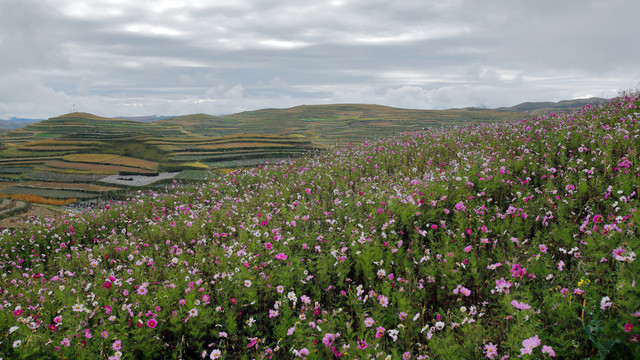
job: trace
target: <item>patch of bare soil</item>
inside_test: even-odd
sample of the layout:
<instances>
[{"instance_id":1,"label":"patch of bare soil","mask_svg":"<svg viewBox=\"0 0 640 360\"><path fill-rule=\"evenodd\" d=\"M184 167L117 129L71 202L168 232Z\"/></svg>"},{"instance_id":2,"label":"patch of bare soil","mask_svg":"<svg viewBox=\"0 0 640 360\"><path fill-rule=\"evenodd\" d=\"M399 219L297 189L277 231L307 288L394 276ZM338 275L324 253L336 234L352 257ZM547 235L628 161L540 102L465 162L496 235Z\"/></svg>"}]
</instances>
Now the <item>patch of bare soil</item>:
<instances>
[{"instance_id":1,"label":"patch of bare soil","mask_svg":"<svg viewBox=\"0 0 640 360\"><path fill-rule=\"evenodd\" d=\"M68 213L67 211L59 210L37 205L34 204L29 210L23 213L4 219L0 220L0 229L7 228L23 228L32 225L29 221L37 218L51 218L60 216Z\"/></svg>"}]
</instances>

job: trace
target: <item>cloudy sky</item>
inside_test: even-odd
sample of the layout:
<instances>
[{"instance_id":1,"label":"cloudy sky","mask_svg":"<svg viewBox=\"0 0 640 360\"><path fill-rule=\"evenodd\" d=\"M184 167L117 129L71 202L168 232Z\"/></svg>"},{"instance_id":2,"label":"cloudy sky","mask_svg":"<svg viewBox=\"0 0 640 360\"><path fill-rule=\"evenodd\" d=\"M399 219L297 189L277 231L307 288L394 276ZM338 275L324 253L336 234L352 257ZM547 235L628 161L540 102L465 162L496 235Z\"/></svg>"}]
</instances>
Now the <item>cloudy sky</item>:
<instances>
[{"instance_id":1,"label":"cloudy sky","mask_svg":"<svg viewBox=\"0 0 640 360\"><path fill-rule=\"evenodd\" d=\"M0 0L0 118L20 117L47 118L76 110L104 116L170 115L196 113L222 114L268 107L287 107L304 104L370 103L409 108L432 109L472 106L509 106L526 101L551 101L592 96L611 97L620 91L636 88L640 82L640 52L637 23L640 1L634 0L303 0Z\"/></svg>"}]
</instances>

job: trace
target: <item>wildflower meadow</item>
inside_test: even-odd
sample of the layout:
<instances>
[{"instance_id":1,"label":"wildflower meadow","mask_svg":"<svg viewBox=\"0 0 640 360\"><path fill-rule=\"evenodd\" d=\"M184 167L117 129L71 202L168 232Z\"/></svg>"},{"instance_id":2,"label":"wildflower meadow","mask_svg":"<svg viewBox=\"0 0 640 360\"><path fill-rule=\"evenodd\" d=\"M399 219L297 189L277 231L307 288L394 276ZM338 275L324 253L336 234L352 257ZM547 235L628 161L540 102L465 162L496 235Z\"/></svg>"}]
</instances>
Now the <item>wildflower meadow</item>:
<instances>
[{"instance_id":1,"label":"wildflower meadow","mask_svg":"<svg viewBox=\"0 0 640 360\"><path fill-rule=\"evenodd\" d=\"M237 170L200 185L174 183L162 191L137 192L125 201L114 201L99 209L61 218L39 219L24 229L0 230L0 359L272 359L609 359L640 358L640 263L635 257L640 245L638 202L640 178L640 96L629 92L606 104L560 114L532 115L515 122L438 128L344 146L296 160Z\"/></svg>"}]
</instances>

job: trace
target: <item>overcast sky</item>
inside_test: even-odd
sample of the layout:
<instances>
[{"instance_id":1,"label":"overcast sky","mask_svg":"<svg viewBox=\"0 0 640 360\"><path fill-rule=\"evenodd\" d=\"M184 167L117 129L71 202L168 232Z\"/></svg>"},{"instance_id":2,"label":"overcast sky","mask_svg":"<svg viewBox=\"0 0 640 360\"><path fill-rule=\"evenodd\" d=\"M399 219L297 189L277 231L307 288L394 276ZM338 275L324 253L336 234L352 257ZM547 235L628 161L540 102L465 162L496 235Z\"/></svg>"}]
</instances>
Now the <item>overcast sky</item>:
<instances>
[{"instance_id":1,"label":"overcast sky","mask_svg":"<svg viewBox=\"0 0 640 360\"><path fill-rule=\"evenodd\" d=\"M640 0L401 0L133 0L0 0L0 118L18 117L47 118L77 110L104 116L171 115L197 113L221 114L270 107L281 108L304 104L371 103L408 108L433 109L473 106L500 107L527 101L552 101L593 96L612 97L622 90L636 88L640 82L640 49L638 45Z\"/></svg>"}]
</instances>

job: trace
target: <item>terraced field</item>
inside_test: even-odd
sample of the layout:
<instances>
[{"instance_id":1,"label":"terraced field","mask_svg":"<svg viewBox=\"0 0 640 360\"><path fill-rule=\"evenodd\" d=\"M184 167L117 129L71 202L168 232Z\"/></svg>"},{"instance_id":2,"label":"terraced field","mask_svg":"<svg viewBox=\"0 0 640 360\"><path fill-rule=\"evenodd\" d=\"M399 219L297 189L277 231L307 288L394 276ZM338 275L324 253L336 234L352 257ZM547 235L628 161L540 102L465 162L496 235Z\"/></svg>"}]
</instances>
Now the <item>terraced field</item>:
<instances>
[{"instance_id":1,"label":"terraced field","mask_svg":"<svg viewBox=\"0 0 640 360\"><path fill-rule=\"evenodd\" d=\"M323 150L336 143L356 142L371 138L431 127L474 122L493 122L521 118L521 113L472 109L439 111L409 110L373 105L348 105L302 106L287 109L268 109L223 116L199 114L183 116L146 123L122 119L105 118L86 113L71 113L35 123L11 132L0 134L0 184L0 197L34 203L55 205L90 199L116 197L133 187L148 186L158 181L201 181L211 178L217 172L224 173L237 168L272 163Z\"/></svg>"},{"instance_id":2,"label":"terraced field","mask_svg":"<svg viewBox=\"0 0 640 360\"><path fill-rule=\"evenodd\" d=\"M157 181L169 181L174 178L184 181L201 181L211 178L211 170L249 166L295 157L325 146L314 143L302 135L235 134L222 136L207 136L183 130L181 126L163 123L147 124L129 120L103 118L86 113L73 113L39 122L0 136L0 198L40 204L61 205L88 199L118 197L132 187L148 186Z\"/></svg>"}]
</instances>

